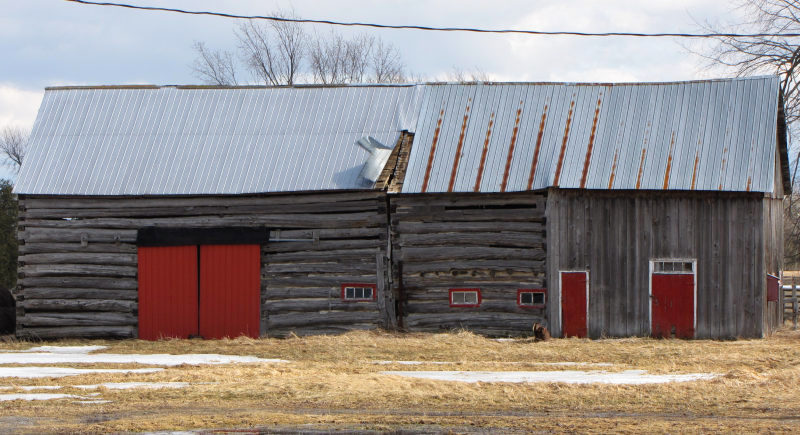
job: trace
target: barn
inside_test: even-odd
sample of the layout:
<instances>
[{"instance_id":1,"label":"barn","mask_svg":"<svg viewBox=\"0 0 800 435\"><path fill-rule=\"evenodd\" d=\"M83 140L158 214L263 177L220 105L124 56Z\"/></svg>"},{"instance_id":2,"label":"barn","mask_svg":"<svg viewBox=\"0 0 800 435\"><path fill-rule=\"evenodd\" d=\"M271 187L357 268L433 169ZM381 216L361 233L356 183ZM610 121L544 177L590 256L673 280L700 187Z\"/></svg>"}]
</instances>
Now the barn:
<instances>
[{"instance_id":1,"label":"barn","mask_svg":"<svg viewBox=\"0 0 800 435\"><path fill-rule=\"evenodd\" d=\"M20 243L17 336L32 337L211 337L327 333L359 328L394 327L394 302L386 299L384 258L387 246L386 196L374 187L390 151L412 124L417 90L412 86L378 86L267 88L238 88L120 86L47 89L32 133L30 151L15 187L20 203L19 239Z\"/></svg>"},{"instance_id":2,"label":"barn","mask_svg":"<svg viewBox=\"0 0 800 435\"><path fill-rule=\"evenodd\" d=\"M617 84L507 83L209 88L181 86L69 87L47 89L31 138L31 149L14 188L20 199L20 276L17 290L17 335L32 337L105 336L146 338L250 336L327 333L368 328L432 331L461 328L496 336L529 334L534 323L545 325L556 336L762 337L782 323L778 287L782 269L782 199L790 190L785 128L777 76L688 82Z\"/></svg>"}]
</instances>

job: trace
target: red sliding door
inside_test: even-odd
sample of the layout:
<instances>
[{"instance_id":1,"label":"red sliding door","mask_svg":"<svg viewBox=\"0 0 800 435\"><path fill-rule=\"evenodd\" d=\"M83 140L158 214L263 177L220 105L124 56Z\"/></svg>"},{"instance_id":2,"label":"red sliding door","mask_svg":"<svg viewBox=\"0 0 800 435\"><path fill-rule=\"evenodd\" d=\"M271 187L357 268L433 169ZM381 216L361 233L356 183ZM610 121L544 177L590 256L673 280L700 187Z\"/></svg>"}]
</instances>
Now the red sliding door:
<instances>
[{"instance_id":1,"label":"red sliding door","mask_svg":"<svg viewBox=\"0 0 800 435\"><path fill-rule=\"evenodd\" d=\"M255 338L259 338L260 316L260 245L202 245L200 249L200 271L199 334L205 338L237 337L243 335Z\"/></svg>"},{"instance_id":2,"label":"red sliding door","mask_svg":"<svg viewBox=\"0 0 800 435\"><path fill-rule=\"evenodd\" d=\"M198 299L197 246L176 246L174 247L138 247L139 311L139 338L149 340L172 337L186 338L197 333L198 321Z\"/></svg>"},{"instance_id":3,"label":"red sliding door","mask_svg":"<svg viewBox=\"0 0 800 435\"><path fill-rule=\"evenodd\" d=\"M140 247L138 251L139 273L139 339L156 340L160 338L185 338L198 335L204 338L237 337L241 335L257 338L260 334L260 245L203 245L199 246L155 247Z\"/></svg>"}]
</instances>

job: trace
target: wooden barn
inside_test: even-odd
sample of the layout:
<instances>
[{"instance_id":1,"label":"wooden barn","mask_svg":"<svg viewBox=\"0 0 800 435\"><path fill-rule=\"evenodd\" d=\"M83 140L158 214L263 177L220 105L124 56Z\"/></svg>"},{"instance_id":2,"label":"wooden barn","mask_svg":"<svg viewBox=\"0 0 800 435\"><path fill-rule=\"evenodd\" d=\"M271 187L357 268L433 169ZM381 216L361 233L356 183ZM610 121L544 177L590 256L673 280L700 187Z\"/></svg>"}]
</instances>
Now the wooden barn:
<instances>
[{"instance_id":1,"label":"wooden barn","mask_svg":"<svg viewBox=\"0 0 800 435\"><path fill-rule=\"evenodd\" d=\"M31 136L31 147L15 188L20 200L20 278L16 291L18 336L215 337L326 333L368 328L432 331L463 328L490 335L526 335L537 322L558 336L761 337L782 323L778 286L782 265L782 200L789 187L785 129L776 76L677 83L585 84L490 83L320 87L77 87L48 89Z\"/></svg>"},{"instance_id":2,"label":"wooden barn","mask_svg":"<svg viewBox=\"0 0 800 435\"><path fill-rule=\"evenodd\" d=\"M429 85L421 106L403 186L390 199L394 269L400 275L401 325L411 330L464 327L487 333L519 334L529 331L532 320L547 325L554 335L595 337L644 335L690 337L763 337L783 322L777 290L783 264L782 199L790 187L784 122L777 76L692 82L637 84L551 84Z\"/></svg>"},{"instance_id":3,"label":"wooden barn","mask_svg":"<svg viewBox=\"0 0 800 435\"><path fill-rule=\"evenodd\" d=\"M206 337L327 333L359 328L394 327L394 303L384 289L385 262L387 243L386 195L373 187L390 152L413 122L415 86L252 88L145 87L48 88L32 133L30 151L15 187L20 203L19 238L20 242L17 335L37 337L103 336L148 338L201 336Z\"/></svg>"}]
</instances>

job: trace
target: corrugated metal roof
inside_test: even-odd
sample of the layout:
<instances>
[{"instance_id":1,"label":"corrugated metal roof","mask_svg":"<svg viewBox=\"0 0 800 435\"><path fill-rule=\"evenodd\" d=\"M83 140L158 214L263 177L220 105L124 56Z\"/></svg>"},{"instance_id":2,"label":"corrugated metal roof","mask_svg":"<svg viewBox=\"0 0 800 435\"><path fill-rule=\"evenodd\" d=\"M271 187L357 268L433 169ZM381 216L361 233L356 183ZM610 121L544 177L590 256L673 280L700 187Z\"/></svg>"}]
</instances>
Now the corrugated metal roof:
<instances>
[{"instance_id":1,"label":"corrugated metal roof","mask_svg":"<svg viewBox=\"0 0 800 435\"><path fill-rule=\"evenodd\" d=\"M631 84L508 83L340 86L336 87L305 86L282 88L245 87L235 88L138 86L47 89L30 140L30 148L14 190L22 194L124 195L169 194L225 194L371 188L359 175L370 154L354 144L357 139L370 135L386 146L394 146L401 130L416 131L403 188L403 193L519 191L546 188L709 190L773 192L778 101L777 76L691 82Z\"/></svg>"},{"instance_id":2,"label":"corrugated metal roof","mask_svg":"<svg viewBox=\"0 0 800 435\"><path fill-rule=\"evenodd\" d=\"M774 186L777 114L778 106L778 78L771 76L690 82L641 84L522 84L426 85L421 100L419 120L403 189L404 193L437 192L486 192L519 191L557 186L562 188L708 190L773 192Z\"/></svg>"},{"instance_id":3,"label":"corrugated metal roof","mask_svg":"<svg viewBox=\"0 0 800 435\"><path fill-rule=\"evenodd\" d=\"M238 194L242 193L371 188L358 176L369 153L354 144L357 139L370 135L385 145L394 146L401 130L414 128L418 88L411 86L374 86L259 88L163 87L55 88L47 90L31 135L29 151L14 190L23 194L127 195L162 194Z\"/></svg>"}]
</instances>

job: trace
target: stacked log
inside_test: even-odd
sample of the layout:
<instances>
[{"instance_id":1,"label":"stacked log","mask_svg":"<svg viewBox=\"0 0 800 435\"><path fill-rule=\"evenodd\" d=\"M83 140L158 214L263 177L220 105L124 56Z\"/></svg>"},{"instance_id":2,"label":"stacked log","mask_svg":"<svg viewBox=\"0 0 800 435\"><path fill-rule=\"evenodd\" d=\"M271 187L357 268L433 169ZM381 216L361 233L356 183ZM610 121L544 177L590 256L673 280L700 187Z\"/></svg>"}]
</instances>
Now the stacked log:
<instances>
[{"instance_id":1,"label":"stacked log","mask_svg":"<svg viewBox=\"0 0 800 435\"><path fill-rule=\"evenodd\" d=\"M544 307L522 307L517 304L518 289L546 288L545 249L545 195L540 191L486 196L463 194L404 195L391 198L391 216L393 277L404 329L412 331L436 331L461 328L492 336L522 335L531 334L533 323L547 324ZM450 307L449 290L456 288L479 288L483 300L478 307Z\"/></svg>"},{"instance_id":2,"label":"stacked log","mask_svg":"<svg viewBox=\"0 0 800 435\"><path fill-rule=\"evenodd\" d=\"M137 230L144 227L198 228L209 227L265 227L271 229L271 241L262 247L262 334L327 332L387 325L386 297L381 276L387 241L385 199L383 192L351 192L230 196L152 197L75 197L21 196L19 231L20 269L17 291L17 334L21 337L137 337ZM340 300L340 284L352 282L378 283L378 299L374 302L344 303Z\"/></svg>"}]
</instances>

